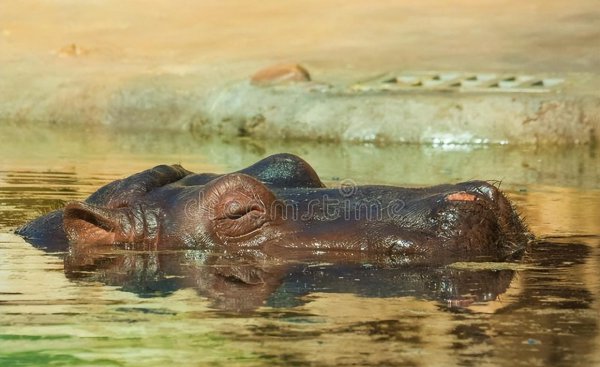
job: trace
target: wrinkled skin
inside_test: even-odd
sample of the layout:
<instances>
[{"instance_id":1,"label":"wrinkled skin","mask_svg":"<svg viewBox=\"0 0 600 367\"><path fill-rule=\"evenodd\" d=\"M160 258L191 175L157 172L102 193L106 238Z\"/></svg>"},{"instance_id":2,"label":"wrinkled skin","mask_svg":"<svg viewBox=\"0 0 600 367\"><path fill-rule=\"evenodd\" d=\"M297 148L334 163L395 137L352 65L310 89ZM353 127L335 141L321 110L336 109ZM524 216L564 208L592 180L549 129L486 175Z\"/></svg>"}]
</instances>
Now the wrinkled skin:
<instances>
[{"instance_id":1,"label":"wrinkled skin","mask_svg":"<svg viewBox=\"0 0 600 367\"><path fill-rule=\"evenodd\" d=\"M363 186L336 188L326 188L308 163L293 155L280 154L266 158L247 168L230 174L194 174L177 165L163 165L105 185L83 202L71 202L63 209L50 213L27 224L16 231L30 242L50 250L65 250L70 245L77 248L119 244L138 249L197 249L211 251L250 249L273 256L304 260L316 258L329 261L366 254L392 258L399 263L443 264L458 260L501 261L519 256L531 237L508 200L495 186L481 180L422 188L403 188L388 186Z\"/></svg>"}]
</instances>

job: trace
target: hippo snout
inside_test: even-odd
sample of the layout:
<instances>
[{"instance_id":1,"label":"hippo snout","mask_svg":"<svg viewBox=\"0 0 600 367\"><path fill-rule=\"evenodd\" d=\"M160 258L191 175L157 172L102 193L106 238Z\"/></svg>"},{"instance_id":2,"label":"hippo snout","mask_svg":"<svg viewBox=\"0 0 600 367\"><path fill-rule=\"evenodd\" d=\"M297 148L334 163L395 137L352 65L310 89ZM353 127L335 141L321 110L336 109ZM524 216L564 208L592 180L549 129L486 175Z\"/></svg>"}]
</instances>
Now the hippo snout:
<instances>
[{"instance_id":1,"label":"hippo snout","mask_svg":"<svg viewBox=\"0 0 600 367\"><path fill-rule=\"evenodd\" d=\"M523 251L531 236L519 216L516 210L506 196L493 184L483 181L473 181L456 185L459 191L446 194L444 204L437 212L433 222L437 223L436 235L440 237L452 238L452 252L461 253L461 257L486 257L490 260L499 261L513 258Z\"/></svg>"}]
</instances>

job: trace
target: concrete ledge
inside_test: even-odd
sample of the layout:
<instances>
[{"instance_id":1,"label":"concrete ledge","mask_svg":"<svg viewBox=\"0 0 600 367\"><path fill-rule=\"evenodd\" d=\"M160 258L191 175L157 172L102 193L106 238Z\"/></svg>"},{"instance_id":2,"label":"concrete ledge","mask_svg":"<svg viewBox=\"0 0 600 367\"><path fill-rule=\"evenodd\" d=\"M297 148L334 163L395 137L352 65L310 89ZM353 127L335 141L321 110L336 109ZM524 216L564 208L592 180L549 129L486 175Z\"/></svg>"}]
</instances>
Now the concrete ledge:
<instances>
[{"instance_id":1,"label":"concrete ledge","mask_svg":"<svg viewBox=\"0 0 600 367\"><path fill-rule=\"evenodd\" d=\"M388 90L352 92L348 89L338 89L312 83L263 88L243 83L209 95L204 108L206 119L193 125L194 129L209 134L213 132L230 135L244 135L268 138L308 139L384 143L480 144L485 143L538 143L545 144L592 143L600 139L600 96L589 93L571 93L567 91L553 91L545 93L511 92L450 92L443 90Z\"/></svg>"},{"instance_id":2,"label":"concrete ledge","mask_svg":"<svg viewBox=\"0 0 600 367\"><path fill-rule=\"evenodd\" d=\"M560 87L539 92L519 89L498 91L472 89L424 88L397 88L383 87L376 81L329 84L312 81L259 86L243 81L210 86L200 74L146 74L133 77L91 74L42 76L34 74L4 79L9 83L0 93L0 119L6 124L31 125L104 125L119 129L144 129L190 130L195 134L210 136L247 136L265 139L290 139L386 143L479 144L592 144L600 140L600 91L595 86L600 85L598 76L586 74L561 75L566 82Z\"/></svg>"}]
</instances>

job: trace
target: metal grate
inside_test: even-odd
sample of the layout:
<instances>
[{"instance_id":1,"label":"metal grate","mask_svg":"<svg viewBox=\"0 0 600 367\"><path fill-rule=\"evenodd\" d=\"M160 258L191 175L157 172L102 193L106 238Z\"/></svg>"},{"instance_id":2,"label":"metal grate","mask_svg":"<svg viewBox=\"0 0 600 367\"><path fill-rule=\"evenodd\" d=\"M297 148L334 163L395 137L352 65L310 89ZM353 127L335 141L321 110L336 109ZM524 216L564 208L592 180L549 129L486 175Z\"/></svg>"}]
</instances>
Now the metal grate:
<instances>
[{"instance_id":1,"label":"metal grate","mask_svg":"<svg viewBox=\"0 0 600 367\"><path fill-rule=\"evenodd\" d=\"M564 83L564 79L560 78L525 75L485 73L467 73L449 72L445 73L425 72L423 73L404 73L397 75L388 75L369 81L353 85L351 89L358 92L375 91L392 91L396 90L403 91L433 90L440 91L473 92L517 92L540 93L547 92L557 89Z\"/></svg>"}]
</instances>

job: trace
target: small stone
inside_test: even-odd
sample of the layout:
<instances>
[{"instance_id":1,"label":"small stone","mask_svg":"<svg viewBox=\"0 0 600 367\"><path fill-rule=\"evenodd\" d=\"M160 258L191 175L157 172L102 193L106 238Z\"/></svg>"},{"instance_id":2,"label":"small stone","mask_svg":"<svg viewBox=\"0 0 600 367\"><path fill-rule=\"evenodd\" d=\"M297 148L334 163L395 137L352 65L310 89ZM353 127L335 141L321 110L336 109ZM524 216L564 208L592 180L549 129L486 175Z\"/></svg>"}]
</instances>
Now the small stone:
<instances>
[{"instance_id":1,"label":"small stone","mask_svg":"<svg viewBox=\"0 0 600 367\"><path fill-rule=\"evenodd\" d=\"M78 57L84 55L88 53L88 50L83 48L80 46L74 43L62 47L58 52L57 52L60 57Z\"/></svg>"},{"instance_id":2,"label":"small stone","mask_svg":"<svg viewBox=\"0 0 600 367\"><path fill-rule=\"evenodd\" d=\"M297 64L279 64L281 65L276 65L260 70L251 77L251 83L255 85L262 85L279 84L301 82L307 82L311 80L309 72L303 67Z\"/></svg>"}]
</instances>

